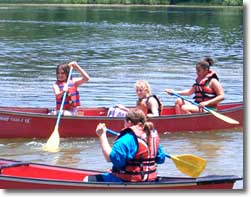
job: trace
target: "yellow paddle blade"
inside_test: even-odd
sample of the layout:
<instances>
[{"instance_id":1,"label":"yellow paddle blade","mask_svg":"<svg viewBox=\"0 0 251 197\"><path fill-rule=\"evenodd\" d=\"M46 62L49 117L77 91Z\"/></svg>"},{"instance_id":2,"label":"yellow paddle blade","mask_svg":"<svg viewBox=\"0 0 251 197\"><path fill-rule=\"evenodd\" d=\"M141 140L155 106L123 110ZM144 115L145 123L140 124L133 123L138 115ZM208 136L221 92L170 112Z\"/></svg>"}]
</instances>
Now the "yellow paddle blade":
<instances>
[{"instance_id":1,"label":"yellow paddle blade","mask_svg":"<svg viewBox=\"0 0 251 197\"><path fill-rule=\"evenodd\" d=\"M171 156L171 158L175 164L178 169L185 174L194 178L194 177L198 177L205 168L207 161L204 159L197 156L196 156L189 154L183 154L185 155Z\"/></svg>"},{"instance_id":2,"label":"yellow paddle blade","mask_svg":"<svg viewBox=\"0 0 251 197\"><path fill-rule=\"evenodd\" d=\"M58 129L58 125L56 125L53 132L47 142L43 148L44 151L53 152L58 152L59 150L60 139Z\"/></svg>"},{"instance_id":3,"label":"yellow paddle blade","mask_svg":"<svg viewBox=\"0 0 251 197\"><path fill-rule=\"evenodd\" d=\"M229 117L222 114L215 112L217 111L209 110L210 114L211 113L218 118L225 121L226 122L230 123L231 124L239 124L239 122Z\"/></svg>"}]
</instances>

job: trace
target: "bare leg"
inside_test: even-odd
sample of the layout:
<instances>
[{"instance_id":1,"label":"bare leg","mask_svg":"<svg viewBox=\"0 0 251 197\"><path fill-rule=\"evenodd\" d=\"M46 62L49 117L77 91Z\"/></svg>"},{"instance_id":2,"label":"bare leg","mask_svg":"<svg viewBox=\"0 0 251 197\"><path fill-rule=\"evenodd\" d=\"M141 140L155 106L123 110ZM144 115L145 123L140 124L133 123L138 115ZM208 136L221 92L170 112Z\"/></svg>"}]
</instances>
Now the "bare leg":
<instances>
[{"instance_id":1,"label":"bare leg","mask_svg":"<svg viewBox=\"0 0 251 197\"><path fill-rule=\"evenodd\" d=\"M181 109L183 114L189 114L197 112L199 112L199 108L196 106L189 103L185 103L187 104L182 105Z\"/></svg>"},{"instance_id":2,"label":"bare leg","mask_svg":"<svg viewBox=\"0 0 251 197\"><path fill-rule=\"evenodd\" d=\"M192 103L187 102L180 98L178 98L175 103L175 108L176 114L189 114L197 112L199 112L199 108L197 106L190 104Z\"/></svg>"},{"instance_id":3,"label":"bare leg","mask_svg":"<svg viewBox=\"0 0 251 197\"><path fill-rule=\"evenodd\" d=\"M63 115L66 116L72 116L74 114L72 112L67 110L63 110Z\"/></svg>"},{"instance_id":4,"label":"bare leg","mask_svg":"<svg viewBox=\"0 0 251 197\"><path fill-rule=\"evenodd\" d=\"M175 110L176 114L184 114L182 110L182 106L185 104L184 100L183 100L180 98L178 98L175 103Z\"/></svg>"}]
</instances>

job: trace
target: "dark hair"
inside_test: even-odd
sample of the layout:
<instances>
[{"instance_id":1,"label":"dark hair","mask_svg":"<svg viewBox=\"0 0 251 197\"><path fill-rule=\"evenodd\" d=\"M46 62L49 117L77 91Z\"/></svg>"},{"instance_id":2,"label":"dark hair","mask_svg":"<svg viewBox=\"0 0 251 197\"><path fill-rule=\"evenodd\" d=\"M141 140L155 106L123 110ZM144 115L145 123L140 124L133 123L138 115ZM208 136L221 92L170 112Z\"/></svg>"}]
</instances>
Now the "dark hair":
<instances>
[{"instance_id":1,"label":"dark hair","mask_svg":"<svg viewBox=\"0 0 251 197\"><path fill-rule=\"evenodd\" d=\"M147 135L148 136L149 136L151 131L154 130L154 124L152 123L153 122L147 121L147 119L144 113L141 109L136 108L134 109L129 110L129 111L126 116L126 121L131 121L133 125L135 125L139 124L139 123L143 125L143 129Z\"/></svg>"},{"instance_id":2,"label":"dark hair","mask_svg":"<svg viewBox=\"0 0 251 197\"><path fill-rule=\"evenodd\" d=\"M58 73L60 68L61 69L63 70L67 77L66 78L68 79L70 68L70 66L66 63L62 63L64 64L59 64L56 69L56 73Z\"/></svg>"},{"instance_id":3,"label":"dark hair","mask_svg":"<svg viewBox=\"0 0 251 197\"><path fill-rule=\"evenodd\" d=\"M152 122L148 121L146 122L145 122L143 131L144 129L145 132L148 138L150 135L152 130L154 130L154 124Z\"/></svg>"},{"instance_id":4,"label":"dark hair","mask_svg":"<svg viewBox=\"0 0 251 197\"><path fill-rule=\"evenodd\" d=\"M129 110L129 111L126 116L125 119L126 117L126 121L131 121L133 125L138 125L136 124L140 123L144 125L146 121L146 117L143 111L139 109L136 108L134 109Z\"/></svg>"},{"instance_id":5,"label":"dark hair","mask_svg":"<svg viewBox=\"0 0 251 197\"><path fill-rule=\"evenodd\" d=\"M196 66L199 66L203 68L204 69L208 69L209 71L211 65L212 66L214 64L214 60L210 57L205 57L205 58L197 63Z\"/></svg>"}]
</instances>

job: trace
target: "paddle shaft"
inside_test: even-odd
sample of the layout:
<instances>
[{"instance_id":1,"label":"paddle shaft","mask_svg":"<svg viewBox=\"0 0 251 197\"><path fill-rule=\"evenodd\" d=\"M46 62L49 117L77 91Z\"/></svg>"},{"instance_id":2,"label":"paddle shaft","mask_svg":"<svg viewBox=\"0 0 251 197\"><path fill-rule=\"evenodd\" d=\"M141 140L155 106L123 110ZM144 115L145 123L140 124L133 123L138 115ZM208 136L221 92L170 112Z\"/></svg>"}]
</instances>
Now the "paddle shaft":
<instances>
[{"instance_id":1,"label":"paddle shaft","mask_svg":"<svg viewBox=\"0 0 251 197\"><path fill-rule=\"evenodd\" d=\"M68 92L64 92L63 95L62 102L58 114L55 127L54 126L54 131L52 133L50 137L47 141L46 145L44 146L44 150L51 152L57 152L58 150L59 145L60 141L59 131L58 130L61 117L63 113L63 109L67 93ZM68 86L68 85L70 81L73 69L73 67L71 67L69 73L68 78L67 76L67 81L65 85Z\"/></svg>"},{"instance_id":2,"label":"paddle shaft","mask_svg":"<svg viewBox=\"0 0 251 197\"><path fill-rule=\"evenodd\" d=\"M199 108L199 104L184 97L174 92L171 94L174 95L180 98L182 98L182 99L187 101L193 104L194 105L198 106ZM211 110L209 108L205 107L203 107L206 111L210 112Z\"/></svg>"},{"instance_id":3,"label":"paddle shaft","mask_svg":"<svg viewBox=\"0 0 251 197\"><path fill-rule=\"evenodd\" d=\"M203 107L205 110L209 112L216 117L228 123L233 124L239 124L239 121L233 119L229 117L219 113L206 107ZM187 99L184 97L174 92L171 94L174 95L193 104L194 105L198 106L199 108L199 104L193 101L191 101L188 99Z\"/></svg>"},{"instance_id":4,"label":"paddle shaft","mask_svg":"<svg viewBox=\"0 0 251 197\"><path fill-rule=\"evenodd\" d=\"M118 136L119 134L119 133L114 131L110 129L107 129L107 132L112 135L114 136ZM165 154L166 157L171 159L171 156L166 153Z\"/></svg>"},{"instance_id":5,"label":"paddle shaft","mask_svg":"<svg viewBox=\"0 0 251 197\"><path fill-rule=\"evenodd\" d=\"M56 124L56 126L58 126L60 122L61 117L63 113L63 109L67 93L68 92L64 92L60 108L57 119ZM70 81L73 70L73 67L71 67L69 73L66 85L68 86L68 85Z\"/></svg>"},{"instance_id":6,"label":"paddle shaft","mask_svg":"<svg viewBox=\"0 0 251 197\"><path fill-rule=\"evenodd\" d=\"M107 128L107 132L112 135L114 136L118 136L119 134L119 133Z\"/></svg>"}]
</instances>

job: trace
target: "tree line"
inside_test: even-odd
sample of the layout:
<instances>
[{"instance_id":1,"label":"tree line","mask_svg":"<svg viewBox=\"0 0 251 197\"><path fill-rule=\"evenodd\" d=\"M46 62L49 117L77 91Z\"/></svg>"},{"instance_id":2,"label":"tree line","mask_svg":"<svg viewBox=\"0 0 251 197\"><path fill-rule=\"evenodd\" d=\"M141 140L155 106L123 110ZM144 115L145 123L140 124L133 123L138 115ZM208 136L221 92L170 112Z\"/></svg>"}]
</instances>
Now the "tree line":
<instances>
[{"instance_id":1,"label":"tree line","mask_svg":"<svg viewBox=\"0 0 251 197\"><path fill-rule=\"evenodd\" d=\"M133 4L137 4L158 5L213 5L234 6L242 6L243 4L243 0L37 0L34 2L34 0L1 0L0 4L1 3L35 3L37 4L44 3L48 3L48 4L52 3L63 4L61 3L80 4L127 4L125 5Z\"/></svg>"}]
</instances>

